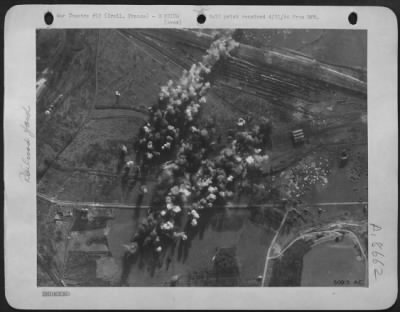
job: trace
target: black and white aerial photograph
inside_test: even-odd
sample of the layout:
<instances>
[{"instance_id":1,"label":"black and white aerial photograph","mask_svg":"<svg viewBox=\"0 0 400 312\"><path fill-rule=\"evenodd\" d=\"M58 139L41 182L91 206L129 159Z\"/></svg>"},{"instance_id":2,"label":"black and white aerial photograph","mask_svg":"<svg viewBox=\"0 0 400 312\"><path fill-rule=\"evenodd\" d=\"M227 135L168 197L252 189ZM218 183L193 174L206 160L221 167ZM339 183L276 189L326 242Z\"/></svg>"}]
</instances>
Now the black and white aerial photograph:
<instances>
[{"instance_id":1,"label":"black and white aerial photograph","mask_svg":"<svg viewBox=\"0 0 400 312\"><path fill-rule=\"evenodd\" d=\"M367 29L175 29L171 28L77 29L36 29L36 105L37 287L322 287L368 287L368 145L367 102Z\"/></svg>"}]
</instances>

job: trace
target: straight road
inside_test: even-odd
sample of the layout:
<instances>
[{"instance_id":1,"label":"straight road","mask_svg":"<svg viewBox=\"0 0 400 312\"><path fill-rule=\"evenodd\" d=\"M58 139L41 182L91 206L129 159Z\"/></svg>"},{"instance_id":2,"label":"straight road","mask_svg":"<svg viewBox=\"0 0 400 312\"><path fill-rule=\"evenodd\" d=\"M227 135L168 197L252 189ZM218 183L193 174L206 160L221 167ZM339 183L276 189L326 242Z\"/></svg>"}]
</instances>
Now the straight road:
<instances>
[{"instance_id":1,"label":"straight road","mask_svg":"<svg viewBox=\"0 0 400 312\"><path fill-rule=\"evenodd\" d=\"M96 208L106 208L129 209L137 209L148 208L151 206L145 205L139 206L128 204L109 202L88 202L76 201L60 200L38 192L37 195L38 198L42 199L54 204L61 206L79 208L77 207ZM336 206L357 205L368 204L368 202L322 202L320 203L315 203L308 206ZM223 207L239 209L247 208L250 206L247 204L236 204L238 205L224 206ZM271 204L261 204L257 205L251 205L251 207L277 207L277 205Z\"/></svg>"}]
</instances>

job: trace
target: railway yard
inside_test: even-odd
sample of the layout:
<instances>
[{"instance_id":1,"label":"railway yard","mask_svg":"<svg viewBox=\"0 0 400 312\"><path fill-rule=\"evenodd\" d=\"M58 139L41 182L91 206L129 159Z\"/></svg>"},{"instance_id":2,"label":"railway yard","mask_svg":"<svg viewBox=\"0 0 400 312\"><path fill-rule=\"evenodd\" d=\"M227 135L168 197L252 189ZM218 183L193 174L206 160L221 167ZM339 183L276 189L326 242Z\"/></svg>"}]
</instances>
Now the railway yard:
<instances>
[{"instance_id":1,"label":"railway yard","mask_svg":"<svg viewBox=\"0 0 400 312\"><path fill-rule=\"evenodd\" d=\"M38 286L335 286L343 281L349 286L367 286L368 159L366 57L354 58L367 48L365 31L317 30L216 30L140 29L62 30L37 31L37 156ZM185 78L201 85L195 92L188 85L189 107L201 102L198 114L194 118L185 110L188 121L168 121L179 134L172 138L172 151L158 154L148 140L144 151L136 142L149 138L145 135L159 111L166 116L161 105L176 90L185 94ZM214 180L228 180L223 186L210 184L207 195L197 184L205 182L205 165L220 173ZM181 154L196 146L197 140L203 145L187 164L182 165ZM187 168L184 172L171 174L170 168ZM178 204L177 193L186 195ZM213 185L218 191L215 199Z\"/></svg>"}]
</instances>

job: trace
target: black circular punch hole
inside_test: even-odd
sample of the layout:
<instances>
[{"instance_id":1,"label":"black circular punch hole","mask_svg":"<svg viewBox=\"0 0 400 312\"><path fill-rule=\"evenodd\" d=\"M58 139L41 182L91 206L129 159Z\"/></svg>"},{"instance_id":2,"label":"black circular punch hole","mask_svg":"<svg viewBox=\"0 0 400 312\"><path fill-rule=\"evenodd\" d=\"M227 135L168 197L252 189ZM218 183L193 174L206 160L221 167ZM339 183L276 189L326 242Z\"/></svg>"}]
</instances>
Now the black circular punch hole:
<instances>
[{"instance_id":1,"label":"black circular punch hole","mask_svg":"<svg viewBox=\"0 0 400 312\"><path fill-rule=\"evenodd\" d=\"M348 19L350 24L352 25L356 25L357 23L358 16L357 15L355 12L353 12L349 14Z\"/></svg>"},{"instance_id":2,"label":"black circular punch hole","mask_svg":"<svg viewBox=\"0 0 400 312\"><path fill-rule=\"evenodd\" d=\"M204 24L206 20L206 16L203 14L199 14L197 17L197 22L200 24Z\"/></svg>"},{"instance_id":3,"label":"black circular punch hole","mask_svg":"<svg viewBox=\"0 0 400 312\"><path fill-rule=\"evenodd\" d=\"M54 21L54 17L52 13L51 12L47 12L46 14L45 12L44 19L45 23L50 26L53 22Z\"/></svg>"}]
</instances>

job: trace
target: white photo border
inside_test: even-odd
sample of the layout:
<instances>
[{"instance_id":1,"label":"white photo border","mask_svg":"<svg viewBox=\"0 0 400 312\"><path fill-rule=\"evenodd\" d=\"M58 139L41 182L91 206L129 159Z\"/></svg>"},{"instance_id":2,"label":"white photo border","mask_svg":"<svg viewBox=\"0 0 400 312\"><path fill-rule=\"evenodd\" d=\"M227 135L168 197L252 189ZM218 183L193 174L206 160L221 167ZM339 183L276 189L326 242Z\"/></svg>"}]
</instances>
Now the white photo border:
<instances>
[{"instance_id":1,"label":"white photo border","mask_svg":"<svg viewBox=\"0 0 400 312\"><path fill-rule=\"evenodd\" d=\"M397 94L397 20L393 12L385 7L249 6L138 6L103 5L22 5L12 7L7 13L5 20L5 67L4 131L5 227L5 270L6 298L12 307L22 309L168 309L318 309L382 309L390 307L397 299L397 185L398 165ZM36 212L36 142L34 136L30 140L30 160L31 172L30 183L20 178L21 158L26 154L27 144L25 139L28 134L22 125L29 119L32 132L36 134L36 29L44 28L273 28L326 29L365 29L368 33L368 139L369 265L369 286L357 288L335 287L248 287L222 288L95 287L63 288L37 287ZM318 17L300 21L292 19L251 20L241 18L229 20L207 18L205 25L198 24L196 19L199 12L204 12L208 18L213 14L237 14L314 15ZM162 19L142 19L92 18L93 13L107 13L129 12L155 15L167 13L180 15L180 25L164 24ZM385 259L383 274L375 278L372 242L383 242ZM60 297L42 297L43 290L69 291L70 296ZM48 10L56 17L51 27L45 25L43 16ZM358 13L358 25L349 25L348 16L353 11ZM69 18L69 13L88 14L90 18ZM372 236L371 224L378 225L381 229ZM26 109L30 110L28 118Z\"/></svg>"}]
</instances>

